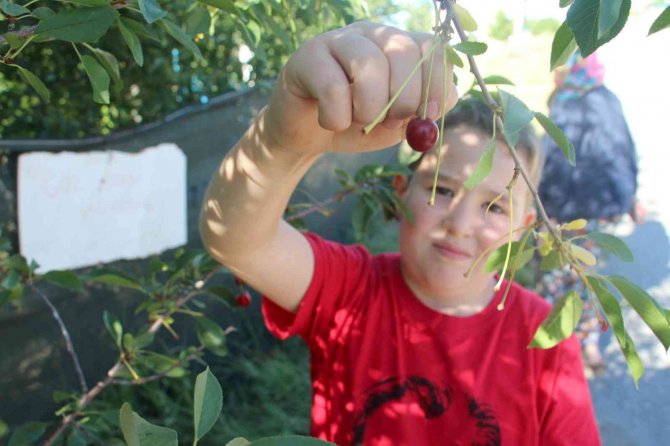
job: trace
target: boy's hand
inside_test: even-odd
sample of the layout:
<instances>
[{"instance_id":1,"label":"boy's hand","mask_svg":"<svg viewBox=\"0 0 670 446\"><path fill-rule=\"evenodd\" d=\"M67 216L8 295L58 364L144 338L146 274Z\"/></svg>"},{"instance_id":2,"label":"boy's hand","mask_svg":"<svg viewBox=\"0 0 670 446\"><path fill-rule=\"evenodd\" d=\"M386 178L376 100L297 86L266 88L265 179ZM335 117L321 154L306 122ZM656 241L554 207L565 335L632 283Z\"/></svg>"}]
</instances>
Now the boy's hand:
<instances>
[{"instance_id":1,"label":"boy's hand","mask_svg":"<svg viewBox=\"0 0 670 446\"><path fill-rule=\"evenodd\" d=\"M455 104L457 97L452 80L451 65L445 73L440 46L434 52L433 72L428 86L429 57L410 80L378 126L368 135L363 134L363 128L377 117L433 43L433 35L405 32L395 28L363 22L323 34L308 41L293 55L283 70L263 120L263 133L267 143L271 148L306 153L315 153L327 151L363 151L388 147L403 139L405 124L423 107L424 93L428 89L427 117L435 119L441 114L440 105L443 101L444 79L448 78L447 110Z\"/></svg>"}]
</instances>

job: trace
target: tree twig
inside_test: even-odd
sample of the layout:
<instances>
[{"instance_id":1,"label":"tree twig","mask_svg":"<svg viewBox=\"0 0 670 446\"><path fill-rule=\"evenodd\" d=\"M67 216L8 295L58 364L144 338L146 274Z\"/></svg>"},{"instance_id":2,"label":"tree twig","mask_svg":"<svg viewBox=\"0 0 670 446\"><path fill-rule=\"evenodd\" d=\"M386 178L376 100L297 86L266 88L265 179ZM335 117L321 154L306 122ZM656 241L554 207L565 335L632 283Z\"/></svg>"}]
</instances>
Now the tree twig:
<instances>
[{"instance_id":1,"label":"tree twig","mask_svg":"<svg viewBox=\"0 0 670 446\"><path fill-rule=\"evenodd\" d=\"M64 340L66 349L71 357L79 382L82 393L86 393L88 389L78 356L76 353L67 328L58 311L46 294L41 291L34 283L30 282L29 287L37 293L49 308L53 317L56 321L60 329L61 334Z\"/></svg>"},{"instance_id":2,"label":"tree twig","mask_svg":"<svg viewBox=\"0 0 670 446\"><path fill-rule=\"evenodd\" d=\"M560 236L552 224L541 201L537 189L524 166L516 150L505 138L504 142L508 149L515 163L515 167L522 176L528 187L536 205L541 220L552 236L557 242L557 246L562 250L562 245ZM499 109L500 105L493 98L488 89L481 75L473 56L467 54L467 57L471 72L474 76L489 106L493 108L496 115L496 125L504 134L504 125L500 117L495 110ZM462 42L468 41L468 38L453 10L453 6L451 1L446 1L447 6L451 20Z\"/></svg>"}]
</instances>

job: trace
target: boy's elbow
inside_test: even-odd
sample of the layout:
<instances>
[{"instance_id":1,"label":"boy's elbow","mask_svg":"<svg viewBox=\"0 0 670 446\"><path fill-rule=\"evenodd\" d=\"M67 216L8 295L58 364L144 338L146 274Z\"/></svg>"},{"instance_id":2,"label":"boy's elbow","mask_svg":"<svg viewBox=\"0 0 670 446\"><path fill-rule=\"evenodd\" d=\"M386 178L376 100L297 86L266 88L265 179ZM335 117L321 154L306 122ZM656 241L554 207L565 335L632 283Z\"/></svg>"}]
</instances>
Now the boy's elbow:
<instances>
[{"instance_id":1,"label":"boy's elbow","mask_svg":"<svg viewBox=\"0 0 670 446\"><path fill-rule=\"evenodd\" d=\"M199 234L201 242L206 252L220 262L224 264L225 257L221 248L222 237L223 233L223 224L214 220L203 207L200 215L199 224Z\"/></svg>"}]
</instances>

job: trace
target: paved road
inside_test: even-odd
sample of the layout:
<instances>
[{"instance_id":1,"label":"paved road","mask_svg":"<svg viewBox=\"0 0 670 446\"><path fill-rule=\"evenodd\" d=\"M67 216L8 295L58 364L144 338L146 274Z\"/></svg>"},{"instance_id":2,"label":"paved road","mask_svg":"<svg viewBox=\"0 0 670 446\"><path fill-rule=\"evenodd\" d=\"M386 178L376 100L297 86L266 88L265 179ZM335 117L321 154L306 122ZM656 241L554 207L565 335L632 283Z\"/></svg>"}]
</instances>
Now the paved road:
<instances>
[{"instance_id":1,"label":"paved road","mask_svg":"<svg viewBox=\"0 0 670 446\"><path fill-rule=\"evenodd\" d=\"M597 417L605 446L653 446L670 443L670 360L659 341L631 309L624 309L625 324L634 341L645 367L645 375L639 380L639 391L635 386L611 330L601 337L601 345L608 366L605 376L592 378L590 382ZM670 308L670 270L668 266L670 247L665 225L655 217L646 223L638 226L630 236L624 238L633 251L636 261L633 265L611 259L604 269L605 273L622 275L646 289L663 307Z\"/></svg>"}]
</instances>

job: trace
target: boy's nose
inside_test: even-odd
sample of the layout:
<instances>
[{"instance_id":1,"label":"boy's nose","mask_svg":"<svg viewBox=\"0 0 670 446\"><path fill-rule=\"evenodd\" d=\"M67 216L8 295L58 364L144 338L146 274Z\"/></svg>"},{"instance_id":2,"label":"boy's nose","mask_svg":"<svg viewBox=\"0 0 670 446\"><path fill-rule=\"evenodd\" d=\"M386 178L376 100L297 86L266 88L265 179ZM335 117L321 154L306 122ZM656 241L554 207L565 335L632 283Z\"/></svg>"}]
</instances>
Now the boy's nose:
<instances>
[{"instance_id":1,"label":"boy's nose","mask_svg":"<svg viewBox=\"0 0 670 446\"><path fill-rule=\"evenodd\" d=\"M469 203L461 199L459 200L453 200L450 205L444 218L444 224L447 231L450 235L460 237L469 235L473 228L475 214Z\"/></svg>"}]
</instances>

